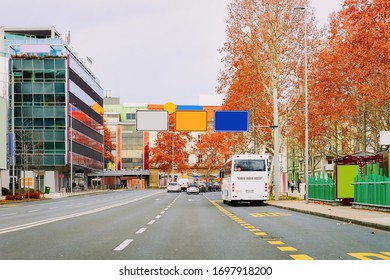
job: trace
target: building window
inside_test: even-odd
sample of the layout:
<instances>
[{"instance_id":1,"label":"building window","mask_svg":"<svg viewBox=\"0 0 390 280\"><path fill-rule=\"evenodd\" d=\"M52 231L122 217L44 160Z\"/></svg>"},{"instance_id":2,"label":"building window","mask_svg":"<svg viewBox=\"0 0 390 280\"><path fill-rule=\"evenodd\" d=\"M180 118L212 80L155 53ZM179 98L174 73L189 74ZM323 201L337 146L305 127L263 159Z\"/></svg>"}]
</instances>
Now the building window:
<instances>
[{"instance_id":1,"label":"building window","mask_svg":"<svg viewBox=\"0 0 390 280\"><path fill-rule=\"evenodd\" d=\"M203 155L198 155L198 163L203 163Z\"/></svg>"},{"instance_id":2,"label":"building window","mask_svg":"<svg viewBox=\"0 0 390 280\"><path fill-rule=\"evenodd\" d=\"M188 165L189 161L189 155L184 155L185 164L186 162Z\"/></svg>"},{"instance_id":3,"label":"building window","mask_svg":"<svg viewBox=\"0 0 390 280\"><path fill-rule=\"evenodd\" d=\"M136 118L136 114L134 113L126 113L126 119L129 120L135 120Z\"/></svg>"}]
</instances>

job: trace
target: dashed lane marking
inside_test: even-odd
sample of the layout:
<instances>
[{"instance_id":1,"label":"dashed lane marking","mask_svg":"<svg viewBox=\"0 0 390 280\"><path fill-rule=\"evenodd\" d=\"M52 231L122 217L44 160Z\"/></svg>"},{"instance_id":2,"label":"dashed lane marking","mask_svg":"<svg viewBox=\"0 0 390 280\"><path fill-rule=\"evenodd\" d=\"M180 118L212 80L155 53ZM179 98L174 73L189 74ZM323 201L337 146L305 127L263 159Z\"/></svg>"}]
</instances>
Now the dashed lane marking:
<instances>
[{"instance_id":1,"label":"dashed lane marking","mask_svg":"<svg viewBox=\"0 0 390 280\"><path fill-rule=\"evenodd\" d=\"M209 200L218 210L234 221L238 224L247 229L255 235L258 236L267 236L267 233L262 231L244 220L241 219L227 210L223 207L218 204L217 201ZM249 215L256 217L271 217L286 216L290 216L292 215L287 213L269 212L262 213L253 213ZM313 260L313 258L305 254L295 254L293 255L289 255L292 259L297 260ZM277 246L278 249L283 252L290 252L297 251L297 249L293 247L289 246ZM270 245L285 245L285 243L279 240L271 239L266 239Z\"/></svg>"},{"instance_id":2,"label":"dashed lane marking","mask_svg":"<svg viewBox=\"0 0 390 280\"><path fill-rule=\"evenodd\" d=\"M258 212L250 214L251 216L256 217L277 217L286 216L290 216L292 215L287 213L273 212L265 212L261 213Z\"/></svg>"},{"instance_id":3,"label":"dashed lane marking","mask_svg":"<svg viewBox=\"0 0 390 280\"><path fill-rule=\"evenodd\" d=\"M285 245L285 243L281 241L268 241L268 243L270 243L272 245Z\"/></svg>"},{"instance_id":4,"label":"dashed lane marking","mask_svg":"<svg viewBox=\"0 0 390 280\"><path fill-rule=\"evenodd\" d=\"M142 234L143 232L147 230L148 229L144 227L144 228L139 229L136 233L137 234Z\"/></svg>"},{"instance_id":5,"label":"dashed lane marking","mask_svg":"<svg viewBox=\"0 0 390 280\"><path fill-rule=\"evenodd\" d=\"M278 246L277 248L281 251L297 251L297 249L293 248L295 247L287 246Z\"/></svg>"},{"instance_id":6,"label":"dashed lane marking","mask_svg":"<svg viewBox=\"0 0 390 280\"><path fill-rule=\"evenodd\" d=\"M299 254L295 255L290 255L290 257L291 257L295 260L314 260L313 258L305 254Z\"/></svg>"},{"instance_id":7,"label":"dashed lane marking","mask_svg":"<svg viewBox=\"0 0 390 280\"><path fill-rule=\"evenodd\" d=\"M133 240L134 239L128 239L124 241L121 244L115 248L114 251L121 251L125 249Z\"/></svg>"},{"instance_id":8,"label":"dashed lane marking","mask_svg":"<svg viewBox=\"0 0 390 280\"><path fill-rule=\"evenodd\" d=\"M155 223L156 221L157 220L152 220L147 224L151 225Z\"/></svg>"}]
</instances>

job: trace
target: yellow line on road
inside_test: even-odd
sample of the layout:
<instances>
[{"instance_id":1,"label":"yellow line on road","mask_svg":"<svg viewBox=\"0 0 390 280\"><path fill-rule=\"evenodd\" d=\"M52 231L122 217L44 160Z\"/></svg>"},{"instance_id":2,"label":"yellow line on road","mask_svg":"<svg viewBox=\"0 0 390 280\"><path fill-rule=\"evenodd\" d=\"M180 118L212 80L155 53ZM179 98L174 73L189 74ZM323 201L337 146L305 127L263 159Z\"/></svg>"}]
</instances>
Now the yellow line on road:
<instances>
[{"instance_id":1,"label":"yellow line on road","mask_svg":"<svg viewBox=\"0 0 390 280\"><path fill-rule=\"evenodd\" d=\"M290 255L290 257L291 257L295 260L314 260L313 258L307 255L303 254L298 254L300 255Z\"/></svg>"},{"instance_id":2,"label":"yellow line on road","mask_svg":"<svg viewBox=\"0 0 390 280\"><path fill-rule=\"evenodd\" d=\"M267 236L267 233L263 232L252 232L256 235L259 236Z\"/></svg>"},{"instance_id":3,"label":"yellow line on road","mask_svg":"<svg viewBox=\"0 0 390 280\"><path fill-rule=\"evenodd\" d=\"M281 241L267 241L272 245L285 245L285 243Z\"/></svg>"},{"instance_id":4,"label":"yellow line on road","mask_svg":"<svg viewBox=\"0 0 390 280\"><path fill-rule=\"evenodd\" d=\"M297 249L293 248L295 247L287 246L282 246L284 247L278 246L280 247L276 247L281 251L297 251Z\"/></svg>"}]
</instances>

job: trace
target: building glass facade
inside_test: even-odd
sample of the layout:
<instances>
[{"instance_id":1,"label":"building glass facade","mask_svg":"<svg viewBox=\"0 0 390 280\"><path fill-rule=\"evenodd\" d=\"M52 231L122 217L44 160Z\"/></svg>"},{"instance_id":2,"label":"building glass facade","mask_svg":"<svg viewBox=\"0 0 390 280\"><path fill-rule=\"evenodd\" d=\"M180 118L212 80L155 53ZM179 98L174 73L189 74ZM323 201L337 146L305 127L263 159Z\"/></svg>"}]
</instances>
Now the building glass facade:
<instances>
[{"instance_id":1,"label":"building glass facade","mask_svg":"<svg viewBox=\"0 0 390 280\"><path fill-rule=\"evenodd\" d=\"M76 183L80 188L88 188L87 176L90 171L103 169L103 90L98 80L83 61L77 56L54 28L12 28L0 27L0 51L10 54L9 74L12 78L9 87L9 131L15 135L15 165L20 177L21 171L27 170L40 180L39 187L42 191L43 184L51 186L52 191L59 191Z\"/></svg>"},{"instance_id":2,"label":"building glass facade","mask_svg":"<svg viewBox=\"0 0 390 280\"><path fill-rule=\"evenodd\" d=\"M120 99L116 97L104 97L104 104L105 118L107 122L107 127L110 129L112 142L116 145L116 150L114 153L116 159L116 163L113 169L120 170L141 170L145 169L144 162L144 132L136 130L136 111L148 109L146 104L120 104Z\"/></svg>"}]
</instances>

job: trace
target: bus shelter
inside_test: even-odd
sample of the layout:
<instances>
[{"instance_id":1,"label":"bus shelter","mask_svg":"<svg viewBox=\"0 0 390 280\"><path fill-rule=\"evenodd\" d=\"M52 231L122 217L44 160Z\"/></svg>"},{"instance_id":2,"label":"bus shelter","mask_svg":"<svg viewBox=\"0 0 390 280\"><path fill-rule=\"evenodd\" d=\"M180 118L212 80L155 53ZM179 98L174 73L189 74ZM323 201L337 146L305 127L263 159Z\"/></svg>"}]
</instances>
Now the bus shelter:
<instances>
[{"instance_id":1,"label":"bus shelter","mask_svg":"<svg viewBox=\"0 0 390 280\"><path fill-rule=\"evenodd\" d=\"M341 199L344 206L345 205L350 205L354 198L354 187L353 185L355 177L359 174L359 170L363 177L364 175L364 167L369 164L373 164L380 163L383 171L384 165L383 156L379 154L375 154L367 152L361 152L349 155L348 155L334 159L335 168L334 169L335 174L334 175L336 186L336 199Z\"/></svg>"}]
</instances>

